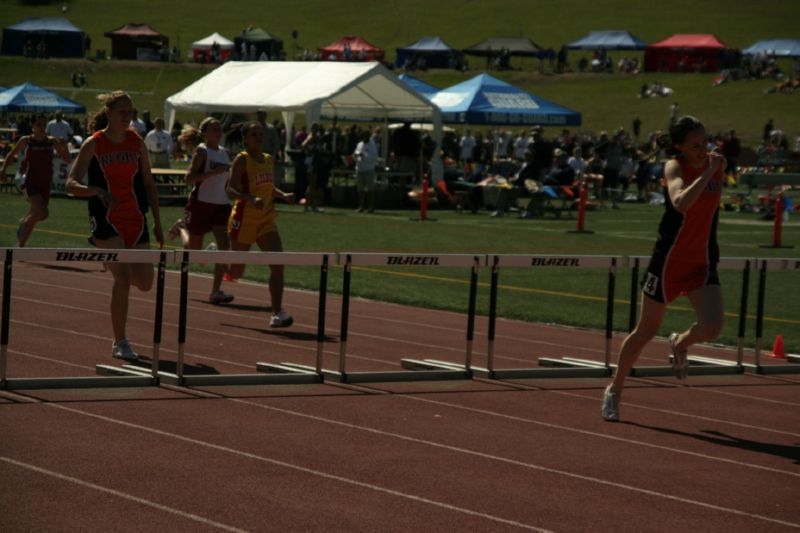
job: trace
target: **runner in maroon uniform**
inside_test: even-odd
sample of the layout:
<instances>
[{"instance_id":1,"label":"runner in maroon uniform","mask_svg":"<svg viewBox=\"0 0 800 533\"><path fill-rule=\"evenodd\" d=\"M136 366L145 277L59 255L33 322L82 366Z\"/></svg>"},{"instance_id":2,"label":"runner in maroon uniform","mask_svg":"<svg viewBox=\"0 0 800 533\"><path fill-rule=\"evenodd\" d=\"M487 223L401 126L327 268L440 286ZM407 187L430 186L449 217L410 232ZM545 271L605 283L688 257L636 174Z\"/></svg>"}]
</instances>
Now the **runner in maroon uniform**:
<instances>
[{"instance_id":1,"label":"runner in maroon uniform","mask_svg":"<svg viewBox=\"0 0 800 533\"><path fill-rule=\"evenodd\" d=\"M692 344L713 340L719 335L723 322L722 293L716 268L719 258L716 231L725 164L724 156L715 152L706 152L706 134L703 125L695 118L686 116L677 121L670 129L671 141L678 152L677 156L665 165L666 195L666 210L659 227L659 234L649 266L643 281L643 295L640 319L635 329L623 342L614 379L603 393L602 418L611 421L619 420L619 403L625 379L645 345L657 334L665 313L666 305L680 295L687 295L695 310L697 321L683 333L672 333L669 338L673 356L673 372L678 379L685 379L688 373L687 351Z\"/></svg>"},{"instance_id":2,"label":"runner in maroon uniform","mask_svg":"<svg viewBox=\"0 0 800 533\"><path fill-rule=\"evenodd\" d=\"M22 192L29 205L28 213L20 220L17 232L18 246L23 247L31 235L36 224L47 219L49 215L48 207L52 183L54 149L66 164L71 160L69 152L65 144L57 139L46 135L45 130L47 120L44 114L36 114L32 127L33 133L20 139L4 161L0 170L0 175L5 178L7 167L21 151L26 150L19 166L19 172L22 177Z\"/></svg>"},{"instance_id":3,"label":"runner in maroon uniform","mask_svg":"<svg viewBox=\"0 0 800 533\"><path fill-rule=\"evenodd\" d=\"M147 210L152 208L154 237L163 247L163 236L160 220L157 190L151 173L147 151L141 138L129 128L133 106L131 98L122 90L100 97L104 107L94 116L90 129L95 133L83 144L67 181L67 192L75 196L89 198L89 209L93 243L101 249L150 248L146 217ZM137 263L126 264L106 263L114 278L111 301L111 318L115 341L112 347L112 356L128 360L139 359L125 336L129 294L131 284L143 292L151 289L154 277L154 268L151 264ZM88 171L89 185L84 185L81 181Z\"/></svg>"}]
</instances>

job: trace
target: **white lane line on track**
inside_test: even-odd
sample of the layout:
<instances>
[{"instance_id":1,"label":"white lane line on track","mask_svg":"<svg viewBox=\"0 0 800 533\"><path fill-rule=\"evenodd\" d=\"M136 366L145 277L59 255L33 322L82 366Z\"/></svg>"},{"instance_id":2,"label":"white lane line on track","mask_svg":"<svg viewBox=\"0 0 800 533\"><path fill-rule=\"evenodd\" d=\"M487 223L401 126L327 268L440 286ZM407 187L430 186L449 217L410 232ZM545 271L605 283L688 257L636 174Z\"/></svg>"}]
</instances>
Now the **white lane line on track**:
<instances>
[{"instance_id":1,"label":"white lane line on track","mask_svg":"<svg viewBox=\"0 0 800 533\"><path fill-rule=\"evenodd\" d=\"M678 411L652 407L640 404L624 402L624 406L650 411L672 416L686 417L709 422L722 423L744 428L795 437L800 437L800 433L778 430L771 428L715 418L705 416L686 413ZM578 398L595 402L599 406L600 396L591 396L563 391L544 389L548 392L561 395Z\"/></svg>"},{"instance_id":2,"label":"white lane line on track","mask_svg":"<svg viewBox=\"0 0 800 533\"><path fill-rule=\"evenodd\" d=\"M130 428L200 446L289 469L325 479L331 480L420 503L506 525L528 530L542 532L549 532L549 530L516 521L461 507L400 491L318 470L236 449L142 425L61 405L49 403L43 405Z\"/></svg>"},{"instance_id":3,"label":"white lane line on track","mask_svg":"<svg viewBox=\"0 0 800 533\"><path fill-rule=\"evenodd\" d=\"M683 416L702 420L723 423L745 428L795 436L800 436L799 434L781 431L763 427L750 425L737 422L672 411L649 407L638 404L625 404L628 406L673 415ZM89 334L85 334L70 330L15 320L11 320L14 322L43 329L48 329L65 333L86 336L98 339L109 340L105 337ZM194 354L187 353L186 355L205 360L224 363L250 369L253 366L222 359ZM266 341L245 336L227 333L219 333L223 335L255 342L262 342L271 344L275 341ZM364 357L348 353L348 357L391 365L395 364L388 361ZM59 304L48 304L63 307L68 309L99 313L94 310ZM595 400L586 396L562 391L548 391L554 393ZM311 347L299 347L293 344L285 343L275 343L284 346L310 351L315 349ZM325 354L338 356L338 352L325 350ZM176 353L176 350L170 350L162 346L161 350L165 352ZM148 319L133 317L128 317L134 320L147 321ZM749 400L759 400L759 396L749 396ZM42 301L34 300L38 303L48 303ZM705 391L705 389L696 388L700 391ZM206 331L198 329L197 331Z\"/></svg>"},{"instance_id":4,"label":"white lane line on track","mask_svg":"<svg viewBox=\"0 0 800 533\"><path fill-rule=\"evenodd\" d=\"M440 351L446 351L461 355L464 351L464 347L455 347L447 345L432 345L428 343L415 342L405 338L380 336L361 332L351 329L348 333L350 337L361 337L389 342L393 344L400 343L418 347L434 348ZM72 305L60 304L31 298L14 296L15 300L52 307L58 307L91 313L107 315L106 311L85 308ZM315 352L317 348L299 346L294 344L272 340L260 339L223 332L217 334L259 342L264 342L280 346L300 349L311 352ZM239 313L189 305L190 310L209 312L222 315L253 320L254 317ZM521 362L529 364L534 364L530 359L499 354L495 354L495 359ZM348 353L348 357L383 364L395 364L389 361ZM553 343L546 341L528 341L528 343L563 348L563 343ZM316 332L316 327L295 322L294 326ZM591 348L573 347L577 350L588 352L604 353L604 351ZM143 322L151 322L151 318L137 317L129 314L129 320L135 320ZM133 297L130 299L153 304L150 300ZM485 352L476 350L472 352L476 356L485 356ZM193 330L207 332L205 330L188 326L187 331ZM329 335L338 336L338 331L329 330ZM338 351L326 351L331 355L338 355ZM650 359L661 360L643 355L642 360ZM178 327L174 324L165 323L166 327ZM98 291L98 295L106 295ZM94 293L93 291L79 291Z\"/></svg>"},{"instance_id":5,"label":"white lane line on track","mask_svg":"<svg viewBox=\"0 0 800 533\"><path fill-rule=\"evenodd\" d=\"M497 417L514 421L537 425L593 437L621 442L628 444L651 448L683 455L687 455L736 465L741 467L767 471L796 477L800 477L800 473L792 472L774 468L762 466L712 455L669 447L637 440L562 425L513 415L436 400L414 396L403 395L398 397L410 400L414 400L471 412L493 417ZM587 398L579 395L575 396L581 398Z\"/></svg>"},{"instance_id":6,"label":"white lane line on track","mask_svg":"<svg viewBox=\"0 0 800 533\"><path fill-rule=\"evenodd\" d=\"M479 458L552 474L646 495L659 499L663 499L748 518L796 528L800 528L800 523L794 523L766 516L689 499L674 495L639 487L520 461L399 434L332 420L320 417L259 404L245 400L235 399L227 399L231 402L254 406L339 426L362 431L468 455ZM106 421L112 423L191 443L240 456L281 466L313 475L384 493L491 520L501 523L538 531L546 531L537 527L455 506L441 502L332 474L290 463L269 458L154 428L84 411L70 407L49 403L42 405Z\"/></svg>"},{"instance_id":7,"label":"white lane line on track","mask_svg":"<svg viewBox=\"0 0 800 533\"><path fill-rule=\"evenodd\" d=\"M215 521L201 516L164 505L120 491L99 485L28 463L12 459L4 456L0 456L0 461L41 474L52 477L114 496L159 510L164 512L223 530L239 533L243 533L247 531L233 526Z\"/></svg>"}]
</instances>

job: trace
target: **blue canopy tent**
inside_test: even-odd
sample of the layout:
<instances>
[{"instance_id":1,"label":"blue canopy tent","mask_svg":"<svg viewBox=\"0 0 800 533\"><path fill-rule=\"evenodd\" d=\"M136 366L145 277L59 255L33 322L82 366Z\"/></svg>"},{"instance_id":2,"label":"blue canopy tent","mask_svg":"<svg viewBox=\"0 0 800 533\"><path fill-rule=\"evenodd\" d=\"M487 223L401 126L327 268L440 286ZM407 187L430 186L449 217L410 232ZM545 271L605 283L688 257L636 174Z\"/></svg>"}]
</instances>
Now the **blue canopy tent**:
<instances>
[{"instance_id":1,"label":"blue canopy tent","mask_svg":"<svg viewBox=\"0 0 800 533\"><path fill-rule=\"evenodd\" d=\"M70 114L84 114L86 110L84 106L66 98L30 83L25 83L6 90L0 93L0 112L43 112L47 113L59 111Z\"/></svg>"},{"instance_id":2,"label":"blue canopy tent","mask_svg":"<svg viewBox=\"0 0 800 533\"><path fill-rule=\"evenodd\" d=\"M646 48L647 43L626 31L593 31L582 38L564 46L569 49L600 50L637 50Z\"/></svg>"},{"instance_id":3,"label":"blue canopy tent","mask_svg":"<svg viewBox=\"0 0 800 533\"><path fill-rule=\"evenodd\" d=\"M422 95L430 99L430 97L439 91L439 89L427 83L407 74L402 74L397 77L411 88Z\"/></svg>"},{"instance_id":4,"label":"blue canopy tent","mask_svg":"<svg viewBox=\"0 0 800 533\"><path fill-rule=\"evenodd\" d=\"M87 46L87 34L64 18L30 18L8 27L3 30L2 55L21 55L53 57L84 57Z\"/></svg>"},{"instance_id":5,"label":"blue canopy tent","mask_svg":"<svg viewBox=\"0 0 800 533\"><path fill-rule=\"evenodd\" d=\"M479 125L531 125L554 126L581 126L581 114L551 102L486 74L481 74L471 79L438 92L429 99L442 110L442 122Z\"/></svg>"},{"instance_id":6,"label":"blue canopy tent","mask_svg":"<svg viewBox=\"0 0 800 533\"><path fill-rule=\"evenodd\" d=\"M741 54L748 55L768 54L777 57L800 57L800 39L776 39L774 40L762 40L743 50Z\"/></svg>"},{"instance_id":7,"label":"blue canopy tent","mask_svg":"<svg viewBox=\"0 0 800 533\"><path fill-rule=\"evenodd\" d=\"M458 50L454 49L438 37L423 37L418 41L406 47L396 49L396 54L395 67L400 68L405 67L407 63L412 63L420 59L424 59L426 68L455 68L463 63L463 54Z\"/></svg>"}]
</instances>

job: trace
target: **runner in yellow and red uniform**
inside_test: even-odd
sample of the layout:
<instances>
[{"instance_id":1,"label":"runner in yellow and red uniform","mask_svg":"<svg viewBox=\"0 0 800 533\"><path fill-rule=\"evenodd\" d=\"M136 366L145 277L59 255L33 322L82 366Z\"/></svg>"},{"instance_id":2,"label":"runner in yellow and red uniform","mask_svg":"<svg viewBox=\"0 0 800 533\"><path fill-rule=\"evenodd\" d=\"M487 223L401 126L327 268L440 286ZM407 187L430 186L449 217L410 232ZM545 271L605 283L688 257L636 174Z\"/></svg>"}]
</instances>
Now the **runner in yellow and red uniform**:
<instances>
[{"instance_id":1,"label":"runner in yellow and red uniform","mask_svg":"<svg viewBox=\"0 0 800 533\"><path fill-rule=\"evenodd\" d=\"M280 190L274 185L273 160L269 154L264 154L261 150L264 132L259 122L249 122L242 126L241 131L245 150L237 155L233 162L228 193L235 201L228 225L228 231L231 238L231 249L237 251L248 251L255 242L262 251L282 251L282 243L276 225L277 214L272 199L278 198L290 203L294 203L294 195ZM273 314L270 319L270 327L289 327L294 320L282 309L283 284L283 265L270 265L271 272L269 286ZM230 265L229 274L234 279L241 277L245 265Z\"/></svg>"}]
</instances>

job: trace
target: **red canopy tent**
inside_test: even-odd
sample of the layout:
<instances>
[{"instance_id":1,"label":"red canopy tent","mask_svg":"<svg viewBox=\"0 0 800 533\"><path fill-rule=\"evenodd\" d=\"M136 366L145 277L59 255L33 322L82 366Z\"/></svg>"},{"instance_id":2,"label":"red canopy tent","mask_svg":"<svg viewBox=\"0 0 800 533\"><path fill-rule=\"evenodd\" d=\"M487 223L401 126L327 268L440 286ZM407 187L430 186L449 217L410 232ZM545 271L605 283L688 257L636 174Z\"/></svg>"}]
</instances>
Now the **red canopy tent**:
<instances>
[{"instance_id":1,"label":"red canopy tent","mask_svg":"<svg viewBox=\"0 0 800 533\"><path fill-rule=\"evenodd\" d=\"M651 72L701 71L710 72L720 71L723 54L731 49L712 34L676 34L664 40L647 46L645 50L644 62L645 70Z\"/></svg>"},{"instance_id":2,"label":"red canopy tent","mask_svg":"<svg viewBox=\"0 0 800 533\"><path fill-rule=\"evenodd\" d=\"M346 36L333 43L323 48L318 49L322 54L323 60L328 60L333 57L337 60L341 61L345 60L354 61L383 61L385 54L384 49L374 46L361 37L355 36ZM350 50L349 54L345 51Z\"/></svg>"},{"instance_id":3,"label":"red canopy tent","mask_svg":"<svg viewBox=\"0 0 800 533\"><path fill-rule=\"evenodd\" d=\"M118 59L135 59L143 54L138 50L146 50L152 52L147 56L158 55L159 51L168 47L169 40L167 36L155 30L147 24L141 23L129 23L119 28L105 33L104 35L112 40L112 57Z\"/></svg>"}]
</instances>

